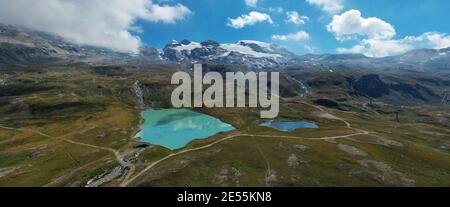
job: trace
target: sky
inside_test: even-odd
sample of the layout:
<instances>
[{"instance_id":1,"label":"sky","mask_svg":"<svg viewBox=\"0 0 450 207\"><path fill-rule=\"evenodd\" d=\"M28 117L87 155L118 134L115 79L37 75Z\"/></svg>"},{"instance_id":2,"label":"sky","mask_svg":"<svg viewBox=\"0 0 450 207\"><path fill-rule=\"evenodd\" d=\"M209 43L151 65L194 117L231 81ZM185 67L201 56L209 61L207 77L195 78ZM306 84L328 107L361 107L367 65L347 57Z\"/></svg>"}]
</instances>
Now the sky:
<instances>
[{"instance_id":1,"label":"sky","mask_svg":"<svg viewBox=\"0 0 450 207\"><path fill-rule=\"evenodd\" d=\"M241 40L257 40L280 45L297 54L348 53L359 53L374 57L381 57L400 54L413 49L424 48L442 49L450 46L450 25L447 21L450 17L450 1L446 0L274 0L39 0L1 0L0 5L0 22L10 24L23 26L58 34L76 43L106 47L125 52L137 52L141 46L163 47L172 40L189 40L199 42L210 39L223 43L232 43Z\"/></svg>"}]
</instances>

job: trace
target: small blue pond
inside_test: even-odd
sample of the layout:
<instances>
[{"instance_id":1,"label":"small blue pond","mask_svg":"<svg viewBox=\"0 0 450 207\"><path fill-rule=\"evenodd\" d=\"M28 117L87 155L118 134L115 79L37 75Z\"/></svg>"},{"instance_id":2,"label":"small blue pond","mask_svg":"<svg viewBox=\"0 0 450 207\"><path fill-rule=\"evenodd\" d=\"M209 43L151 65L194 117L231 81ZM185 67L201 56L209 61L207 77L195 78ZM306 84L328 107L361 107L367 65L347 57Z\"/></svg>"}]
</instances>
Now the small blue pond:
<instances>
[{"instance_id":1,"label":"small blue pond","mask_svg":"<svg viewBox=\"0 0 450 207\"><path fill-rule=\"evenodd\" d=\"M184 109L165 109L163 110L147 110L142 112L141 115L145 120L141 127L141 131L135 136L140 138L144 141L155 145L159 145L167 148L173 150L182 148L195 139L202 139L210 137L218 133L223 132L231 131L235 129L234 127L211 116Z\"/></svg>"},{"instance_id":2,"label":"small blue pond","mask_svg":"<svg viewBox=\"0 0 450 207\"><path fill-rule=\"evenodd\" d=\"M316 129L320 127L315 124L316 123L301 121L267 121L269 122L265 122L259 123L259 126L271 127L272 128L280 131L287 132L291 132L296 130L297 129L305 128L308 129Z\"/></svg>"}]
</instances>

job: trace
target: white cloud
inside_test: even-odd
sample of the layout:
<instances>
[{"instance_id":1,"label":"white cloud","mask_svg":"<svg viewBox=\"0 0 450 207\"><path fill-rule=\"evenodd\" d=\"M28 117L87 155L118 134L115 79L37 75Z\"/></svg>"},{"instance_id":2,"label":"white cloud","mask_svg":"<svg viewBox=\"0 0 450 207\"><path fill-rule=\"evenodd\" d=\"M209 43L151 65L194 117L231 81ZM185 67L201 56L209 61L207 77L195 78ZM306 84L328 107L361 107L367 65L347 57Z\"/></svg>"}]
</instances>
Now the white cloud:
<instances>
[{"instance_id":1,"label":"white cloud","mask_svg":"<svg viewBox=\"0 0 450 207\"><path fill-rule=\"evenodd\" d=\"M327 27L328 31L334 33L337 40L345 41L350 39L355 40L359 40L359 37L363 37L357 45L349 48L337 48L337 53L356 53L363 54L370 57L382 57L402 54L414 49L425 48L429 48L440 49L450 47L450 36L445 34L434 32L428 32L418 36L408 36L402 39L393 39L396 34L395 28L389 23L376 17L364 18L358 10L351 10L339 15L335 15L331 23Z\"/></svg>"},{"instance_id":2,"label":"white cloud","mask_svg":"<svg viewBox=\"0 0 450 207\"><path fill-rule=\"evenodd\" d=\"M396 32L392 25L378 18L374 17L365 18L361 16L361 12L357 10L350 10L340 15L334 15L332 22L327 26L328 31L333 32L338 40L345 40L353 38L356 36L361 35L366 36L370 39L390 39L395 36Z\"/></svg>"},{"instance_id":3,"label":"white cloud","mask_svg":"<svg viewBox=\"0 0 450 207\"><path fill-rule=\"evenodd\" d=\"M308 45L304 45L304 49L309 53L316 53L318 50L319 49L313 46Z\"/></svg>"},{"instance_id":4,"label":"white cloud","mask_svg":"<svg viewBox=\"0 0 450 207\"><path fill-rule=\"evenodd\" d=\"M450 47L450 35L443 34L443 33L432 32L428 32L416 37L412 36L405 37L405 41L410 43L413 44L417 45L417 47L428 48L439 49L446 48Z\"/></svg>"},{"instance_id":5,"label":"white cloud","mask_svg":"<svg viewBox=\"0 0 450 207\"><path fill-rule=\"evenodd\" d=\"M138 31L142 29L134 23L137 19L141 19L152 22L159 22L172 24L184 19L188 15L192 13L188 8L181 4L177 4L172 6L155 4L150 0L66 0L43 0L39 1L21 0L2 0L0 3L0 22L7 24L23 26L33 29L44 31L56 34L66 38L74 43L105 47L125 52L137 52L141 44L139 37L132 34L128 31Z\"/></svg>"},{"instance_id":6,"label":"white cloud","mask_svg":"<svg viewBox=\"0 0 450 207\"><path fill-rule=\"evenodd\" d=\"M378 40L380 39L363 39L359 44L354 46L350 48L338 48L337 51L339 53L354 53L363 54L370 57L382 57L395 55L399 55L414 49L428 48L439 49L446 48L450 47L450 36L445 34L433 32L428 32L418 36L408 36L402 39Z\"/></svg>"},{"instance_id":7,"label":"white cloud","mask_svg":"<svg viewBox=\"0 0 450 207\"><path fill-rule=\"evenodd\" d=\"M147 11L140 17L142 18L149 21L154 22L160 22L173 24L177 22L178 21L182 20L188 15L193 13L188 8L181 4L177 4L174 6L164 5L152 4L148 4L147 9Z\"/></svg>"},{"instance_id":8,"label":"white cloud","mask_svg":"<svg viewBox=\"0 0 450 207\"><path fill-rule=\"evenodd\" d=\"M335 35L336 39L341 41L350 40L358 40L359 37L363 37L360 43L350 48L337 48L337 53L356 53L363 54L370 57L382 57L392 55L397 55L403 53L412 49L414 47L402 40L395 40L391 39L396 35L395 29L392 25L385 21L375 17L363 18L359 10L350 10L339 15L334 15L332 22L327 26L327 30Z\"/></svg>"},{"instance_id":9,"label":"white cloud","mask_svg":"<svg viewBox=\"0 0 450 207\"><path fill-rule=\"evenodd\" d=\"M337 13L343 9L344 8L342 0L306 0L309 4L314 5L318 7L324 11L328 13L333 14Z\"/></svg>"},{"instance_id":10,"label":"white cloud","mask_svg":"<svg viewBox=\"0 0 450 207\"><path fill-rule=\"evenodd\" d=\"M298 31L300 32L284 35L273 35L272 38L273 40L286 41L303 41L308 40L310 39L310 35L307 32L303 31Z\"/></svg>"},{"instance_id":11,"label":"white cloud","mask_svg":"<svg viewBox=\"0 0 450 207\"><path fill-rule=\"evenodd\" d=\"M286 14L288 19L287 22L293 23L298 25L303 24L305 24L306 21L309 20L309 17L305 16L300 16L298 12L294 11L290 11L286 12Z\"/></svg>"},{"instance_id":12,"label":"white cloud","mask_svg":"<svg viewBox=\"0 0 450 207\"><path fill-rule=\"evenodd\" d=\"M337 51L339 53L350 53L363 54L369 57L382 57L401 54L413 49L415 48L402 40L384 40L370 39L366 39L362 40L360 44L352 47L353 48L338 48Z\"/></svg>"},{"instance_id":13,"label":"white cloud","mask_svg":"<svg viewBox=\"0 0 450 207\"><path fill-rule=\"evenodd\" d=\"M258 2L258 0L245 0L246 5L250 7L256 7Z\"/></svg>"},{"instance_id":14,"label":"white cloud","mask_svg":"<svg viewBox=\"0 0 450 207\"><path fill-rule=\"evenodd\" d=\"M241 16L234 19L229 18L228 20L228 24L227 25L236 29L244 28L246 26L253 25L260 22L268 22L269 24L273 24L273 22L270 16L270 15L267 14L254 11L253 11L246 15L247 14L241 15Z\"/></svg>"},{"instance_id":15,"label":"white cloud","mask_svg":"<svg viewBox=\"0 0 450 207\"><path fill-rule=\"evenodd\" d=\"M264 9L270 12L283 13L284 11L285 10L281 7L270 7L266 9Z\"/></svg>"}]
</instances>

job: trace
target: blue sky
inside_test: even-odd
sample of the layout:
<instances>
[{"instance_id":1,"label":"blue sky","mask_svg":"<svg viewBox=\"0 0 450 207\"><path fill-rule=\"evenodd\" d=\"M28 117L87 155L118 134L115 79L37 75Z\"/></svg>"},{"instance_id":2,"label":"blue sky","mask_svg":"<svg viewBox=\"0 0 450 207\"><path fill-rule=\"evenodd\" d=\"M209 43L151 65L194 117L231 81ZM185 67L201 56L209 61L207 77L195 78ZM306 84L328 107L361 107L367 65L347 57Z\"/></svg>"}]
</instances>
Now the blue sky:
<instances>
[{"instance_id":1,"label":"blue sky","mask_svg":"<svg viewBox=\"0 0 450 207\"><path fill-rule=\"evenodd\" d=\"M0 0L0 23L23 26L56 34L76 43L110 48L119 51L137 53L143 45L161 48L173 39L178 40L187 39L198 42L209 39L215 40L221 43L233 43L239 40L256 40L278 44L298 54L313 53L358 53L373 57L381 57L400 54L417 48L429 48L438 49L450 47L450 25L448 21L450 17L450 0L444 0L238 0L51 0L41 1L19 0Z\"/></svg>"},{"instance_id":2,"label":"blue sky","mask_svg":"<svg viewBox=\"0 0 450 207\"><path fill-rule=\"evenodd\" d=\"M401 40L407 36L417 37L428 32L435 32L441 34L443 39L450 30L449 18L450 1L446 0L345 0L337 1L342 9L332 12L327 11L319 5L303 0L258 0L256 6L247 6L245 0L166 0L159 3L173 5L179 2L193 11L182 20L171 24L150 22L138 19L137 24L142 26L143 33L138 34L144 44L160 48L173 39L179 40L186 39L197 41L212 39L222 43L230 43L245 39L257 40L281 45L298 54L313 53L336 53L338 48L349 48L359 45L361 41L369 39L366 34L354 34L358 36L345 41L336 40L336 34L328 30L326 26L331 23L334 15L339 15L353 9L358 10L363 18L375 17L391 25L395 30L395 35L387 40ZM230 18L234 19L242 15L248 14L253 11L269 15L273 23L266 21L236 29L228 25ZM285 35L294 33L303 31L309 34L309 39L281 41L273 39L273 35ZM301 16L309 17L303 24L295 24L287 21L287 16L286 12L295 11ZM433 47L426 43L418 44L424 47ZM371 46L364 45L369 49Z\"/></svg>"}]
</instances>

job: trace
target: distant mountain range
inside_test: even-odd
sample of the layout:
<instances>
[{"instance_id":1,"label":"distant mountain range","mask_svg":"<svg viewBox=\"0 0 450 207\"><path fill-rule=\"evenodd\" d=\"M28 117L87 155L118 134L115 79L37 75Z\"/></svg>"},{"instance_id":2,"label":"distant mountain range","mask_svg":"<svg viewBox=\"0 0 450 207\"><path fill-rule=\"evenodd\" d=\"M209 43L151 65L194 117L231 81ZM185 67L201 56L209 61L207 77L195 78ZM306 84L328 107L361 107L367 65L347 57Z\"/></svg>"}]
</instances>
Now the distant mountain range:
<instances>
[{"instance_id":1,"label":"distant mountain range","mask_svg":"<svg viewBox=\"0 0 450 207\"><path fill-rule=\"evenodd\" d=\"M69 64L83 62L95 62L120 61L126 54L117 53L107 49L88 46L83 46L70 43L62 38L44 33L16 27L4 25L0 25L0 65L23 64Z\"/></svg>"},{"instance_id":2,"label":"distant mountain range","mask_svg":"<svg viewBox=\"0 0 450 207\"><path fill-rule=\"evenodd\" d=\"M260 69L265 68L273 68L286 66L294 63L296 55L278 46L262 42L250 40L243 40L233 44L220 44L212 40L208 40L200 43L184 40L179 43L175 41L167 45L163 50L163 56L169 61L193 63L200 62L211 62L225 64L238 64Z\"/></svg>"},{"instance_id":3,"label":"distant mountain range","mask_svg":"<svg viewBox=\"0 0 450 207\"><path fill-rule=\"evenodd\" d=\"M409 70L414 71L450 71L450 48L438 50L428 49L413 50L402 55L382 58L372 58L357 54L334 54L314 55L310 54L299 56L292 53L281 47L272 44L250 40L243 40L233 44L221 44L211 39L200 43L187 40L173 41L161 49L149 47L142 47L139 54L132 54L116 52L109 49L73 44L60 37L37 31L0 24L0 66L19 64L75 64L79 63L100 64L145 64L169 62L179 64L189 65L195 63L208 63L244 65L254 69L273 69L294 67L299 68L314 68L334 70L345 69Z\"/></svg>"},{"instance_id":4,"label":"distant mountain range","mask_svg":"<svg viewBox=\"0 0 450 207\"><path fill-rule=\"evenodd\" d=\"M367 69L390 70L399 70L422 71L450 71L450 48L437 50L433 49L425 49L413 50L401 55L384 57L382 58L372 58L359 54L335 54L313 55L309 55L299 56L297 60L297 65L304 67L314 68L314 67L334 69Z\"/></svg>"}]
</instances>

